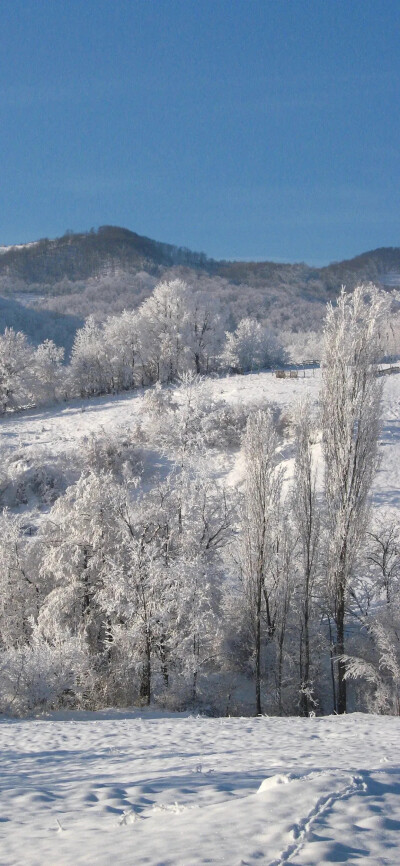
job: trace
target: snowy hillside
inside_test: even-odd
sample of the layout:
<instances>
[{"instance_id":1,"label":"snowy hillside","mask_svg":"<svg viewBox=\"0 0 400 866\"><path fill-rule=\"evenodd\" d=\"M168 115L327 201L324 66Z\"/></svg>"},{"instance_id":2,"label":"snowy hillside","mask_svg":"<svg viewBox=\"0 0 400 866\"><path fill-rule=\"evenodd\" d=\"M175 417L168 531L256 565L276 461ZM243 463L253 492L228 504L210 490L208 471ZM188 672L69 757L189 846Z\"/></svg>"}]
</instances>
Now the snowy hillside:
<instances>
[{"instance_id":1,"label":"snowy hillside","mask_svg":"<svg viewBox=\"0 0 400 866\"><path fill-rule=\"evenodd\" d=\"M0 420L4 459L13 461L15 475L23 474L39 458L49 466L56 466L64 471L71 480L75 477L74 460L81 464L79 455L84 454L91 437L131 432L139 421L143 425L147 416L145 397L149 388L124 395L100 397L89 400L81 400L47 409L34 410L5 417ZM248 407L274 405L284 412L289 412L307 393L316 406L320 384L320 371L310 369L298 379L277 379L271 371L241 376L237 375L205 380L201 389L206 402L218 401L233 407ZM399 453L400 421L400 375L385 376L381 436L380 440L381 464L374 485L374 502L376 506L384 506L396 510L400 508L400 468ZM230 483L238 483L241 479L241 455L235 450L215 447L209 450L207 463L211 475L225 478ZM153 442L149 458L155 468L160 468L161 455L155 451ZM179 389L170 389L173 399L179 399ZM291 465L289 458L286 462L289 478ZM144 448L150 433L146 430Z\"/></svg>"},{"instance_id":2,"label":"snowy hillside","mask_svg":"<svg viewBox=\"0 0 400 866\"><path fill-rule=\"evenodd\" d=\"M373 866L400 863L400 768L398 762L400 731L398 719L357 714L351 716L304 719L212 719L156 713L106 712L0 723L0 746L2 755L0 809L0 863L4 866L108 866L111 862L123 866L195 866L211 863L233 866L280 866L287 862L304 866L358 861Z\"/></svg>"}]
</instances>

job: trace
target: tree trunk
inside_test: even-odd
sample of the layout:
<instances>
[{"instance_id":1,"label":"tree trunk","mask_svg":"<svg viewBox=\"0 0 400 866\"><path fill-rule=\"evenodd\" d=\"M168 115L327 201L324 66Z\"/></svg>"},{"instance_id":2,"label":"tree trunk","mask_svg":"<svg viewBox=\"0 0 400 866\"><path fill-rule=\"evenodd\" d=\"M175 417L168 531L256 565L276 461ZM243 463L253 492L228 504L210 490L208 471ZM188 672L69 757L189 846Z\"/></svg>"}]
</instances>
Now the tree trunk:
<instances>
[{"instance_id":1,"label":"tree trunk","mask_svg":"<svg viewBox=\"0 0 400 866\"><path fill-rule=\"evenodd\" d=\"M194 635L193 640L193 647L194 667L192 687L192 701L195 705L197 698L197 685L198 675L199 653L199 640L198 635Z\"/></svg>"},{"instance_id":2,"label":"tree trunk","mask_svg":"<svg viewBox=\"0 0 400 866\"><path fill-rule=\"evenodd\" d=\"M278 710L280 715L283 716L282 688L283 672L283 658L284 636L284 630L282 629L279 635L279 644L278 667Z\"/></svg>"},{"instance_id":3,"label":"tree trunk","mask_svg":"<svg viewBox=\"0 0 400 866\"><path fill-rule=\"evenodd\" d=\"M332 691L333 709L334 713L337 713L337 706L336 685L335 681L334 658L334 647L332 633L332 627L330 617L328 616L329 631L330 639L330 665L331 675Z\"/></svg>"},{"instance_id":4,"label":"tree trunk","mask_svg":"<svg viewBox=\"0 0 400 866\"><path fill-rule=\"evenodd\" d=\"M106 648L106 658L109 665L111 661L111 655L112 645L114 641L113 635L111 618L107 616L106 625L105 636L104 641Z\"/></svg>"},{"instance_id":5,"label":"tree trunk","mask_svg":"<svg viewBox=\"0 0 400 866\"><path fill-rule=\"evenodd\" d=\"M82 609L82 617L85 622L89 615L91 603L90 590L88 570L89 560L89 553L86 545L83 550L83 569L82 580L83 586Z\"/></svg>"},{"instance_id":6,"label":"tree trunk","mask_svg":"<svg viewBox=\"0 0 400 866\"><path fill-rule=\"evenodd\" d=\"M256 702L256 715L262 715L261 698L261 607L262 589L261 580L259 577L257 588L256 622L256 633L255 656L255 680Z\"/></svg>"},{"instance_id":7,"label":"tree trunk","mask_svg":"<svg viewBox=\"0 0 400 866\"><path fill-rule=\"evenodd\" d=\"M345 675L346 671L346 666L343 657L345 648L344 637L345 604L344 597L344 588L341 582L339 586L337 610L336 613L336 629L337 633L336 646L336 655L338 658L338 686L337 709L338 714L342 714L346 713L347 706L346 683Z\"/></svg>"},{"instance_id":8,"label":"tree trunk","mask_svg":"<svg viewBox=\"0 0 400 866\"><path fill-rule=\"evenodd\" d=\"M310 588L309 587L309 572L306 579L303 623L304 629L304 659L302 662L302 688L300 700L300 704L301 714L305 716L309 715L311 709L309 693L310 687L310 645L309 622L310 618L309 601Z\"/></svg>"},{"instance_id":9,"label":"tree trunk","mask_svg":"<svg viewBox=\"0 0 400 866\"><path fill-rule=\"evenodd\" d=\"M146 637L145 652L145 657L142 668L140 691L140 697L143 704L150 705L151 695L151 659L150 642L147 635Z\"/></svg>"},{"instance_id":10,"label":"tree trunk","mask_svg":"<svg viewBox=\"0 0 400 866\"><path fill-rule=\"evenodd\" d=\"M168 688L169 682L168 664L167 657L165 637L163 633L160 638L160 644L159 649L161 666L161 670L165 687Z\"/></svg>"}]
</instances>

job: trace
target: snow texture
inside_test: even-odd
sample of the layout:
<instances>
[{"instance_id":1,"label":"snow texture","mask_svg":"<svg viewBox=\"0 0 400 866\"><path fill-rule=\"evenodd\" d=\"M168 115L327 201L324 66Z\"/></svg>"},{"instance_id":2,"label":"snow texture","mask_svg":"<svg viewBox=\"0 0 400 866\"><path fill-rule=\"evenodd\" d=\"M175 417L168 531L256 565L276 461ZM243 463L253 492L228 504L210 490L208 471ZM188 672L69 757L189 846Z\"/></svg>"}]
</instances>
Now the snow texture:
<instances>
[{"instance_id":1,"label":"snow texture","mask_svg":"<svg viewBox=\"0 0 400 866\"><path fill-rule=\"evenodd\" d=\"M276 866L287 863L309 866L356 861L379 865L400 863L400 768L398 762L400 735L399 719L358 714L343 717L218 719L147 712L106 711L99 713L79 713L25 721L1 721L0 730L2 761L0 807L0 866L67 866L117 863L121 866L195 866L210 863L244 866L261 863Z\"/></svg>"}]
</instances>

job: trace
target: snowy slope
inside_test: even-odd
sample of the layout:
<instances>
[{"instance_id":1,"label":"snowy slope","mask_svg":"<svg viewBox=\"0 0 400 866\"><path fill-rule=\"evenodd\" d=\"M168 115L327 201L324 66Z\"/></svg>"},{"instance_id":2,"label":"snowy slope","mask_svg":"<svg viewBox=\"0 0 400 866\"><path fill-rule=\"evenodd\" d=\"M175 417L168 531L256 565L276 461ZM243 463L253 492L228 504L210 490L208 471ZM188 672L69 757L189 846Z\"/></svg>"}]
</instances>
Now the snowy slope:
<instances>
[{"instance_id":1,"label":"snowy slope","mask_svg":"<svg viewBox=\"0 0 400 866\"><path fill-rule=\"evenodd\" d=\"M3 245L0 246L0 255L4 254L12 250L18 250L27 249L34 246L38 245L39 241L36 241L23 244L16 244L7 246Z\"/></svg>"},{"instance_id":2,"label":"snowy slope","mask_svg":"<svg viewBox=\"0 0 400 866\"><path fill-rule=\"evenodd\" d=\"M297 718L217 719L150 713L103 712L25 721L0 722L0 743L2 758L0 809L0 866L67 866L117 863L121 866L193 866L208 863L248 866L259 863L277 866L287 862L306 865L356 861L371 864L398 864L400 860L400 768L398 762L400 730L399 719L360 715L304 719Z\"/></svg>"},{"instance_id":3,"label":"snowy slope","mask_svg":"<svg viewBox=\"0 0 400 866\"><path fill-rule=\"evenodd\" d=\"M140 417L143 410L143 393L141 389L125 395L100 397L89 400L79 400L47 409L33 410L8 416L0 421L0 429L7 445L14 449L21 445L25 448L45 446L49 452L55 454L79 447L84 438L103 429L112 430L122 426L127 426ZM274 402L283 407L290 407L305 391L310 392L316 399L319 386L319 378L317 370L316 375L297 380L279 380L270 372L206 380L205 386L211 395L232 404Z\"/></svg>"},{"instance_id":4,"label":"snowy slope","mask_svg":"<svg viewBox=\"0 0 400 866\"><path fill-rule=\"evenodd\" d=\"M91 434L112 433L122 428L129 430L133 423L143 418L143 392L139 390L126 395L101 397L90 400L83 400L42 410L33 410L3 418L0 422L1 442L4 456L13 454L16 460L25 461L41 458L48 463L65 460L66 465L73 455L84 451ZM313 401L317 402L320 383L319 371L307 370L306 378L278 380L271 372L206 380L204 387L209 396L232 405L277 404L283 411L290 410L305 393L309 393ZM381 442L381 465L374 486L374 500L376 505L400 509L400 375L385 376ZM226 478L229 483L240 483L242 472L239 455L214 452L210 457L210 472ZM290 473L290 460L287 467Z\"/></svg>"}]
</instances>

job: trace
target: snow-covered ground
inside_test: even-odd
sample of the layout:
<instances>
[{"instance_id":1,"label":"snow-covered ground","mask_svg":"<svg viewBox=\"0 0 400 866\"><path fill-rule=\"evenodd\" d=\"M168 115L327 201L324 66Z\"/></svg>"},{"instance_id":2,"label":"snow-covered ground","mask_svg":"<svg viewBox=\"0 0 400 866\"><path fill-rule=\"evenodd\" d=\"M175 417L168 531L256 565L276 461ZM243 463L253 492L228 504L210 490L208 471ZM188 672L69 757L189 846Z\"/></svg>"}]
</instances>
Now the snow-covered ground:
<instances>
[{"instance_id":1,"label":"snow-covered ground","mask_svg":"<svg viewBox=\"0 0 400 866\"><path fill-rule=\"evenodd\" d=\"M11 250L15 250L26 249L33 246L38 245L39 241L33 241L35 242L31 242L23 244L16 244L7 246L5 245L1 245L0 248L0 255L6 253Z\"/></svg>"},{"instance_id":2,"label":"snow-covered ground","mask_svg":"<svg viewBox=\"0 0 400 866\"><path fill-rule=\"evenodd\" d=\"M138 420L143 410L143 390L139 390L123 395L100 397L89 400L78 400L46 409L32 410L8 416L2 419L0 429L6 445L10 448L23 448L45 447L49 454L58 454L79 447L86 437L103 430L112 431L123 426L128 427L134 420ZM272 402L286 408L290 407L304 392L310 392L316 400L320 383L319 372L315 370L315 376L307 370L307 378L295 380L279 380L270 372L205 380L205 386L211 397L233 404Z\"/></svg>"},{"instance_id":3,"label":"snow-covered ground","mask_svg":"<svg viewBox=\"0 0 400 866\"><path fill-rule=\"evenodd\" d=\"M36 462L41 458L48 464L64 461L66 465L73 454L84 453L91 434L112 433L124 428L128 430L132 425L143 417L144 406L142 389L128 394L102 397L89 400L83 400L46 409L33 410L3 418L0 423L0 432L4 457L14 453L22 463L28 461L31 455ZM320 383L319 370L307 370L305 378L279 380L270 372L205 380L204 387L211 398L233 405L276 404L284 411L290 410L301 397L308 393L313 401L317 402ZM385 376L381 442L381 465L374 484L374 505L395 509L400 508L400 375ZM215 451L210 457L210 471L232 483L240 482L241 473L240 455Z\"/></svg>"},{"instance_id":4,"label":"snow-covered ground","mask_svg":"<svg viewBox=\"0 0 400 866\"><path fill-rule=\"evenodd\" d=\"M323 864L351 862L374 864L400 864L400 723L396 718L361 715L304 719L297 718L219 719L152 713L114 712L93 714L85 713L25 721L1 721L0 726L1 769L0 784L0 866L62 866L116 864L120 866L191 866L208 863L247 866L254 864Z\"/></svg>"}]
</instances>

